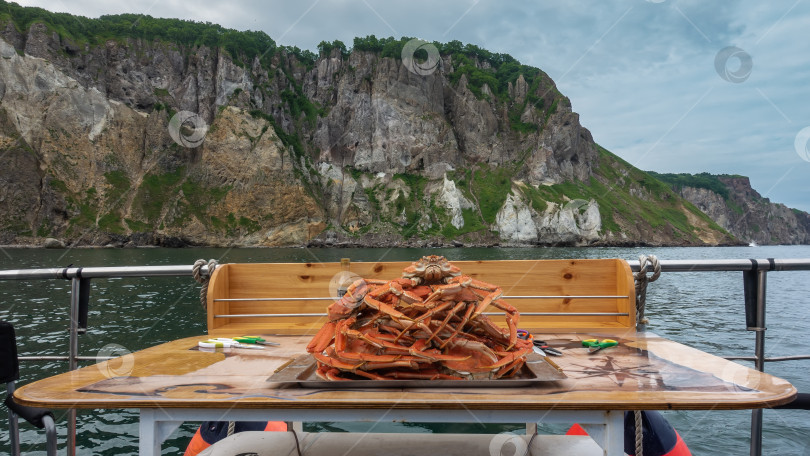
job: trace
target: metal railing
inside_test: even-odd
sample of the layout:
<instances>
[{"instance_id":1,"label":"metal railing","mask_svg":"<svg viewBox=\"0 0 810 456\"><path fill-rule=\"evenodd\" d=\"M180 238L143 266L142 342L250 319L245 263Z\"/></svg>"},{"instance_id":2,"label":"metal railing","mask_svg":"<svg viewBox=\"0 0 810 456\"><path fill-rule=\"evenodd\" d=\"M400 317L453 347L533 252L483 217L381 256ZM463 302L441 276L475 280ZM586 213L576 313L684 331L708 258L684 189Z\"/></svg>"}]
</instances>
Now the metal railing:
<instances>
[{"instance_id":1,"label":"metal railing","mask_svg":"<svg viewBox=\"0 0 810 456\"><path fill-rule=\"evenodd\" d=\"M765 329L767 272L772 271L810 271L810 259L767 259L699 260L661 260L660 264L662 272L721 272L738 271L743 273L743 280L747 329L756 332L755 345L755 357L737 356L727 358L754 361L756 370L764 371L765 362L810 359L810 355L802 355L765 358ZM97 357L79 357L78 352L78 335L87 329L87 311L91 279L138 277L192 277L192 266L136 266L132 267L73 267L0 271L0 280L71 280L70 309L70 330L69 353L67 357L20 357L21 360L48 359L67 360L69 370L77 369L79 360L97 360ZM762 445L762 409L752 410L751 441L750 456L760 456ZM68 455L75 456L76 410L71 410L68 415ZM640 270L640 261L627 261L635 273ZM201 272L203 276L208 276L208 267L203 265Z\"/></svg>"},{"instance_id":2,"label":"metal railing","mask_svg":"<svg viewBox=\"0 0 810 456\"><path fill-rule=\"evenodd\" d=\"M0 271L0 280L71 280L69 339L68 357L48 357L44 356L26 357L19 357L20 360L49 360L55 358L67 360L69 370L77 369L79 360L83 360L92 357L79 357L78 352L78 336L86 331L89 302L90 280L103 278L192 276L193 266L137 266L133 267L72 267ZM68 430L67 435L67 456L76 456L76 409L69 409L66 416ZM203 275L208 276L208 266L203 266L201 271Z\"/></svg>"}]
</instances>

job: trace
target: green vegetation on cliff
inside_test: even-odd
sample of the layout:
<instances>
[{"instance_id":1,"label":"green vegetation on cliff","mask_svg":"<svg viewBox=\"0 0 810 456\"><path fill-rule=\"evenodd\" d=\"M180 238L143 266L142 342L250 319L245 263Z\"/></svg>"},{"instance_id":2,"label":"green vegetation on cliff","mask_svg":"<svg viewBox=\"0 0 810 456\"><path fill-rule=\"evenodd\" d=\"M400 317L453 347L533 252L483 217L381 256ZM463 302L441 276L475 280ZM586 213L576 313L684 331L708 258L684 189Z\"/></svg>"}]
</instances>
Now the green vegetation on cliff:
<instances>
[{"instance_id":1,"label":"green vegetation on cliff","mask_svg":"<svg viewBox=\"0 0 810 456\"><path fill-rule=\"evenodd\" d=\"M648 173L657 179L666 183L677 191L684 187L700 188L712 191L722 196L725 200L729 200L729 191L726 185L718 178L723 177L743 177L738 175L716 175L708 173L691 174L685 173L657 173L649 170Z\"/></svg>"},{"instance_id":2,"label":"green vegetation on cliff","mask_svg":"<svg viewBox=\"0 0 810 456\"><path fill-rule=\"evenodd\" d=\"M224 48L234 59L235 63L240 64L250 63L255 57L259 57L263 65L268 65L277 47L275 42L266 33L259 31L238 31L215 24L173 19L154 18L148 15L134 14L106 15L94 19L63 13L54 13L38 7L23 7L15 3L0 0L0 23L11 19L19 31L26 31L32 24L42 23L64 38L73 41L76 51L84 44L96 45L102 44L108 40L132 39L157 40L188 46L206 46L210 48ZM284 48L289 52L300 55L306 60L314 60L315 56L311 51L302 51L297 48Z\"/></svg>"}]
</instances>

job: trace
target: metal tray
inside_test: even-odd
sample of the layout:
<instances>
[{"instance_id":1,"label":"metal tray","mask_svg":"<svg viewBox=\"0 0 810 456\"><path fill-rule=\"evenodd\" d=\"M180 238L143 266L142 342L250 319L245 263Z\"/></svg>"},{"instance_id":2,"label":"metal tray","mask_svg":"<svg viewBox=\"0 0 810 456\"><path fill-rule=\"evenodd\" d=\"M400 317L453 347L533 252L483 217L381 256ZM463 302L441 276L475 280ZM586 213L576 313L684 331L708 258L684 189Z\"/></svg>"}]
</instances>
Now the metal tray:
<instances>
[{"instance_id":1,"label":"metal tray","mask_svg":"<svg viewBox=\"0 0 810 456\"><path fill-rule=\"evenodd\" d=\"M287 385L297 385L304 388L453 388L503 388L533 385L542 382L556 381L568 378L558 366L546 358L533 353L527 356L527 361L519 373L513 377L500 379L486 380L375 380L327 381L316 376L315 372L317 366L314 358L309 354L300 356L280 367L267 381Z\"/></svg>"}]
</instances>

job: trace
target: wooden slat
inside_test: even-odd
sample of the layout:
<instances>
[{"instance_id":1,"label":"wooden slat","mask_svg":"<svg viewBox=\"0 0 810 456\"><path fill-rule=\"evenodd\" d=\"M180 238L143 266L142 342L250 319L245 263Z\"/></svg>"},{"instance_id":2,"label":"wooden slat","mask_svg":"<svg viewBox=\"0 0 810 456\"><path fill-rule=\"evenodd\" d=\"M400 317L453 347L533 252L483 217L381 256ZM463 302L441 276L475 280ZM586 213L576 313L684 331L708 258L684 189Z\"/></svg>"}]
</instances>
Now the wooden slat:
<instances>
[{"instance_id":1,"label":"wooden slat","mask_svg":"<svg viewBox=\"0 0 810 456\"><path fill-rule=\"evenodd\" d=\"M505 295L527 296L534 295L589 295L621 295L629 298L585 299L516 299L508 302L523 312L604 312L627 313L627 316L565 316L523 317L521 327L536 330L623 328L633 327L635 323L635 310L632 273L627 262L615 259L576 260L453 261L466 275L501 287ZM219 267L212 278L209 288L209 331L221 332L236 328L266 329L288 334L297 332L310 333L312 327L323 325L323 317L304 317L284 318L275 323L264 317L247 321L235 318L213 318L218 314L318 313L323 313L330 302L319 300L281 302L257 301L242 301L218 302L214 299L229 298L245 299L250 298L319 297L328 296L335 291L328 289L336 274L348 272L364 278L389 280L400 276L403 268L409 266L410 262L352 263L347 271L340 263L305 263L227 264ZM502 317L493 317L497 324L505 325Z\"/></svg>"},{"instance_id":2,"label":"wooden slat","mask_svg":"<svg viewBox=\"0 0 810 456\"><path fill-rule=\"evenodd\" d=\"M209 282L207 298L207 322L209 331L229 325L229 319L215 319L213 315L222 314L226 314L230 312L230 308L227 302L216 302L215 300L221 298L226 298L230 296L230 283L229 279L230 265L225 265L216 269Z\"/></svg>"}]
</instances>

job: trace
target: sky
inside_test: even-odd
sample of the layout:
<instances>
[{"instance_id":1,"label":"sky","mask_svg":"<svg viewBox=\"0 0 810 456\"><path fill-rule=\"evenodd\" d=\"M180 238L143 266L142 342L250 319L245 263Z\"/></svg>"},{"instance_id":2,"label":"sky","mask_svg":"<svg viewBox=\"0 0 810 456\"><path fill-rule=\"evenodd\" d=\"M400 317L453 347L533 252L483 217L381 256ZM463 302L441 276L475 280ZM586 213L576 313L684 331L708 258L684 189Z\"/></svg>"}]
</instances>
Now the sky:
<instances>
[{"instance_id":1,"label":"sky","mask_svg":"<svg viewBox=\"0 0 810 456\"><path fill-rule=\"evenodd\" d=\"M246 0L126 0L17 0L18 4L91 17L107 14L132 13L215 23L238 30L263 30L279 44L314 50L319 42L338 39L350 46L355 36L405 36L443 42L457 40L497 52L508 53L523 63L541 68L554 80L599 144L645 171L749 175L753 187L770 200L810 212L810 55L810 0L592 0L509 2L490 0L409 1L373 0L299 0L294 2Z\"/></svg>"}]
</instances>

